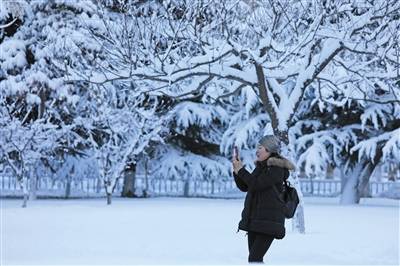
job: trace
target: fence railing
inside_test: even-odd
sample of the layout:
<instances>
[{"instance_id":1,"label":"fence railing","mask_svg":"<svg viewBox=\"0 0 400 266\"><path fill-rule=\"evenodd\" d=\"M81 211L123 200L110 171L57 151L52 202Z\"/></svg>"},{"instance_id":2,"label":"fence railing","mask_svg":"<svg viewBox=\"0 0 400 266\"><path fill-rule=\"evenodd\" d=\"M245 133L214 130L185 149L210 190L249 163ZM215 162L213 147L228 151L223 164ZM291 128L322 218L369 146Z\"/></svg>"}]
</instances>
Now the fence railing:
<instances>
[{"instance_id":1,"label":"fence railing","mask_svg":"<svg viewBox=\"0 0 400 266\"><path fill-rule=\"evenodd\" d=\"M331 196L336 196L341 194L342 188L342 184L340 180L320 180L300 179L300 185L302 193L306 196L310 195ZM388 181L370 181L363 196L372 197L379 197L382 193L387 191L393 186L394 186L400 182Z\"/></svg>"},{"instance_id":2,"label":"fence railing","mask_svg":"<svg viewBox=\"0 0 400 266\"><path fill-rule=\"evenodd\" d=\"M151 195L166 196L211 196L228 197L233 195L242 196L237 188L233 179L209 180L185 180L177 179L173 180L150 178L146 181L145 177L140 175L135 178L135 195L142 196L144 190ZM36 193L38 196L73 197L82 197L105 196L105 191L104 185L101 179L68 180L64 179L56 179L48 177L38 179L36 183ZM299 179L300 188L304 196L338 196L341 192L341 180L321 180ZM22 195L22 191L16 178L12 177L0 177L1 196L17 196ZM390 189L396 182L381 182L371 181L368 185L368 196L375 197ZM123 179L119 179L114 190L114 195L120 195L123 188ZM28 182L28 188L31 192L30 182Z\"/></svg>"},{"instance_id":3,"label":"fence railing","mask_svg":"<svg viewBox=\"0 0 400 266\"><path fill-rule=\"evenodd\" d=\"M310 195L329 196L336 196L340 194L341 192L341 181L339 180L316 180L304 179L300 179L300 187L302 192L304 196Z\"/></svg>"},{"instance_id":4,"label":"fence railing","mask_svg":"<svg viewBox=\"0 0 400 266\"><path fill-rule=\"evenodd\" d=\"M138 196L142 195L144 190L148 193L153 195L166 196L214 196L237 191L234 180L185 180L177 179L173 180L149 178L146 186L146 179L142 176L135 177L135 191ZM105 189L103 181L99 179L69 180L63 179L41 178L36 181L36 194L40 196L81 197L101 196L105 195ZM0 177L1 196L11 195L16 196L23 193L18 182L15 177ZM123 187L123 179L119 179L116 184L113 194L116 195L121 194ZM32 191L31 183L27 182L28 190Z\"/></svg>"}]
</instances>

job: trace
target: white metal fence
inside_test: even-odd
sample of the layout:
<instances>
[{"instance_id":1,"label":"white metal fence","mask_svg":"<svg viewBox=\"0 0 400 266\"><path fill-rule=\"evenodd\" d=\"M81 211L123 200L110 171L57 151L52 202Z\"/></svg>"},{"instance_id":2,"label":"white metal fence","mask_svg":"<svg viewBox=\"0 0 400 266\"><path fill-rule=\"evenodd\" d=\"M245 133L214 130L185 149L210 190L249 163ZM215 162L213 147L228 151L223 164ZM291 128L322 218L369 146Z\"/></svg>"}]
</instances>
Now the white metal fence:
<instances>
[{"instance_id":1,"label":"white metal fence","mask_svg":"<svg viewBox=\"0 0 400 266\"><path fill-rule=\"evenodd\" d=\"M150 195L165 196L216 196L227 193L233 192L237 190L233 180L179 180L155 179L149 178L146 186L146 179L142 176L135 177L135 191L137 196L142 196L145 189ZM55 196L60 197L80 197L105 196L105 189L102 179L69 180L63 179L42 178L37 180L36 185L36 194L40 197L51 197ZM0 177L1 196L15 196L22 195L22 191L16 178L10 177ZM120 195L123 187L123 179L118 179L113 195ZM31 192L30 182L28 182L28 188Z\"/></svg>"},{"instance_id":2,"label":"white metal fence","mask_svg":"<svg viewBox=\"0 0 400 266\"><path fill-rule=\"evenodd\" d=\"M143 195L144 190L151 195L162 196L190 196L221 197L242 196L237 189L233 179L209 180L173 180L149 178L146 183L144 176L138 175L135 180L135 193L138 197ZM100 179L68 180L64 179L56 179L47 177L38 179L36 183L36 196L41 197L101 197L105 195L105 189L103 183ZM341 184L340 180L320 180L300 179L300 187L304 196L338 196L341 192ZM22 196L22 191L15 177L0 177L1 196L5 197L10 196ZM391 188L396 182L377 182L371 181L368 186L367 196L376 197ZM113 195L121 195L123 184L123 180L119 178ZM29 191L33 191L30 187L30 182L28 182Z\"/></svg>"},{"instance_id":3,"label":"white metal fence","mask_svg":"<svg viewBox=\"0 0 400 266\"><path fill-rule=\"evenodd\" d=\"M300 179L300 184L302 192L305 196L311 195L332 196L336 196L341 193L342 185L340 180L320 180ZM387 191L396 184L396 182L390 181L370 181L366 190L366 195L363 196L375 197L379 196L383 192Z\"/></svg>"}]
</instances>

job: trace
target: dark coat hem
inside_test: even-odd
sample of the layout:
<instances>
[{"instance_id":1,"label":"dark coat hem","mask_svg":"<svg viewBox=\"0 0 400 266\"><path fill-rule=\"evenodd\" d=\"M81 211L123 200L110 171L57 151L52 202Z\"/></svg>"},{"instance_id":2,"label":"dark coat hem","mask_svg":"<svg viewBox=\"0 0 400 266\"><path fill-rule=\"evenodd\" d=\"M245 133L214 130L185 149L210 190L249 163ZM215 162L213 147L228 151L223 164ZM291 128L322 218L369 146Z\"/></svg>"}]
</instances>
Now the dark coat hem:
<instances>
[{"instance_id":1,"label":"dark coat hem","mask_svg":"<svg viewBox=\"0 0 400 266\"><path fill-rule=\"evenodd\" d=\"M239 229L245 231L249 231L261 233L270 235L277 239L282 239L286 236L286 231L284 225L281 224L283 223L269 221L267 220L253 220L253 219L248 222L247 220L241 220L239 223Z\"/></svg>"}]
</instances>

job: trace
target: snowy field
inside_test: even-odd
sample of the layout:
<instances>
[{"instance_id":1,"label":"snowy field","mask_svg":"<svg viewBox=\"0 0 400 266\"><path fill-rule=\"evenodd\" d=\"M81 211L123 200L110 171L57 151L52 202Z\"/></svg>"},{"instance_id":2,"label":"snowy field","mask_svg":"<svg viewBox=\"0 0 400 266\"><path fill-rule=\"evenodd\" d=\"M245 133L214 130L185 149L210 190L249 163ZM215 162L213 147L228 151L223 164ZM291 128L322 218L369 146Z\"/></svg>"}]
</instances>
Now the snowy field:
<instances>
[{"instance_id":1,"label":"snowy field","mask_svg":"<svg viewBox=\"0 0 400 266\"><path fill-rule=\"evenodd\" d=\"M97 264L247 264L247 240L244 231L236 232L243 203L243 199L221 200L172 198L126 199L116 198L111 206L105 206L105 199L73 200L46 200L30 201L26 209L21 208L21 200L1 199L1 265L14 264ZM291 232L291 222L287 220L287 236L282 240L275 240L264 259L265 263L278 265L289 264L316 264L399 265L399 201L386 199L363 199L359 206L341 206L336 204L337 198L305 198L306 232L304 235Z\"/></svg>"}]
</instances>

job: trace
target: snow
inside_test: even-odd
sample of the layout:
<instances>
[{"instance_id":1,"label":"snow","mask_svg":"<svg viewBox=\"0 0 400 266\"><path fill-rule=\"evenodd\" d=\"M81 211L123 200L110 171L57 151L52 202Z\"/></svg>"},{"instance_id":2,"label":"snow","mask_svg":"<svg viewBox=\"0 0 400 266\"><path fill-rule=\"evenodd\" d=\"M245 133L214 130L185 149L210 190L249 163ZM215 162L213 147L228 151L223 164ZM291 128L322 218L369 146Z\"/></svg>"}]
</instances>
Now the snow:
<instances>
[{"instance_id":1,"label":"snow","mask_svg":"<svg viewBox=\"0 0 400 266\"><path fill-rule=\"evenodd\" d=\"M234 114L233 114L230 122L230 126L224 133L220 145L220 151L227 155L231 156L232 149L235 145L239 147L239 149L247 149L254 148L259 136L257 136L263 129L263 123L266 118L265 114L261 113L254 116L250 118L246 118L246 110L244 109L239 112Z\"/></svg>"},{"instance_id":2,"label":"snow","mask_svg":"<svg viewBox=\"0 0 400 266\"><path fill-rule=\"evenodd\" d=\"M1 63L0 67L4 70L12 70L16 68L21 68L25 66L27 64L25 52L25 44L23 41L19 40L4 40L0 45L0 63Z\"/></svg>"},{"instance_id":3,"label":"snow","mask_svg":"<svg viewBox=\"0 0 400 266\"><path fill-rule=\"evenodd\" d=\"M312 145L308 147L306 151L300 155L297 161L297 165L304 164L304 169L305 173L312 175L314 172L317 177L323 176L326 172L327 164L329 161L329 152L326 147L321 140L316 139Z\"/></svg>"},{"instance_id":4,"label":"snow","mask_svg":"<svg viewBox=\"0 0 400 266\"><path fill-rule=\"evenodd\" d=\"M228 177L231 175L231 166L230 161L223 157L215 155L208 157L200 155L187 151L171 147L170 145L166 145L167 151L162 151L162 156L154 163L155 165L153 175L157 177L168 179L178 179L182 178L186 180L191 179L203 180L204 179L220 179Z\"/></svg>"},{"instance_id":5,"label":"snow","mask_svg":"<svg viewBox=\"0 0 400 266\"><path fill-rule=\"evenodd\" d=\"M289 96L287 100L283 100L282 104L279 107L279 111L277 111L278 120L279 124L279 129L282 131L287 130L288 121L295 110L296 104L300 101L305 89L304 87L308 81L313 79L313 77L317 74L318 69L326 60L340 49L341 43L337 40L330 39L325 42L321 52L313 57L311 62L307 67L304 62L302 67L296 80L296 83Z\"/></svg>"},{"instance_id":6,"label":"snow","mask_svg":"<svg viewBox=\"0 0 400 266\"><path fill-rule=\"evenodd\" d=\"M382 122L381 123L384 128L387 124L387 120L386 115L387 117L389 113L390 114L392 108L388 105L384 105L370 104L370 105L366 107L363 113L360 118L361 119L362 131L364 131L368 121L371 121L375 129L379 129L380 125L379 122L379 118Z\"/></svg>"},{"instance_id":7,"label":"snow","mask_svg":"<svg viewBox=\"0 0 400 266\"><path fill-rule=\"evenodd\" d=\"M40 104L41 102L41 101L40 97L34 94L28 93L26 97L26 100L28 104L32 105L36 104Z\"/></svg>"},{"instance_id":8,"label":"snow","mask_svg":"<svg viewBox=\"0 0 400 266\"><path fill-rule=\"evenodd\" d=\"M0 29L4 29L10 26L16 21L19 19L17 18L15 18L15 19L8 23L3 25L0 25ZM1 10L0 12L1 13ZM0 16L1 18L1 15Z\"/></svg>"},{"instance_id":9,"label":"snow","mask_svg":"<svg viewBox=\"0 0 400 266\"><path fill-rule=\"evenodd\" d=\"M359 160L364 154L372 160L375 156L377 146L379 142L386 141L384 145L382 150L383 154L383 158L390 158L391 156L394 158L399 158L400 136L400 129L397 129L390 132L386 132L379 135L360 142L356 145L350 149L350 152L360 151L358 153Z\"/></svg>"},{"instance_id":10,"label":"snow","mask_svg":"<svg viewBox=\"0 0 400 266\"><path fill-rule=\"evenodd\" d=\"M260 101L257 94L255 93L254 89L249 87L250 86L247 86L243 88L243 93L245 96L246 100L245 104L246 116L248 118L250 118L252 113L253 108L256 108Z\"/></svg>"},{"instance_id":11,"label":"snow","mask_svg":"<svg viewBox=\"0 0 400 266\"><path fill-rule=\"evenodd\" d=\"M333 161L336 162L340 162L340 154L343 148L347 151L350 149L352 143L357 141L357 137L353 131L360 130L361 126L357 125L353 125L345 126L337 129L321 130L317 131L322 122L309 120L308 121L300 123L297 126L303 125L307 127L311 127L315 132L303 135L301 132L291 132L295 147L299 156L297 160L297 166L304 164L305 173L308 175L316 175L325 176L325 170L327 165Z\"/></svg>"},{"instance_id":12,"label":"snow","mask_svg":"<svg viewBox=\"0 0 400 266\"><path fill-rule=\"evenodd\" d=\"M228 115L224 109L218 106L213 106L205 104L192 102L184 102L177 104L174 108L175 119L178 126L183 128L187 128L193 125L198 125L204 127L209 126L214 119L219 119L222 121L228 120Z\"/></svg>"},{"instance_id":13,"label":"snow","mask_svg":"<svg viewBox=\"0 0 400 266\"><path fill-rule=\"evenodd\" d=\"M390 155L393 155L393 158L395 158L398 160L400 160L400 151L399 153L400 145L400 129L397 129L391 132L391 136L387 142L386 143L382 150L384 159L385 158L390 158Z\"/></svg>"},{"instance_id":14,"label":"snow","mask_svg":"<svg viewBox=\"0 0 400 266\"><path fill-rule=\"evenodd\" d=\"M3 90L5 95L10 95L16 94L20 91L24 91L25 90L24 85L22 82L18 82L15 78L10 78L10 79L2 81L0 84L0 89L2 92Z\"/></svg>"},{"instance_id":15,"label":"snow","mask_svg":"<svg viewBox=\"0 0 400 266\"><path fill-rule=\"evenodd\" d=\"M7 18L9 16L16 17L14 18L23 20L24 18L24 14L26 13L30 14L30 11L29 6L27 2L23 0L13 1L7 0L9 1L2 1L0 5L0 19L3 20ZM7 25L11 25L13 23L11 23Z\"/></svg>"},{"instance_id":16,"label":"snow","mask_svg":"<svg viewBox=\"0 0 400 266\"><path fill-rule=\"evenodd\" d=\"M247 240L244 231L236 232L244 199L223 200L171 198L129 199L115 198L111 206L106 206L106 199L80 200L41 200L29 202L28 208L22 209L20 200L1 200L1 264L119 264L247 264ZM399 265L399 201L386 199L362 199L360 205L338 205L338 198L313 198L305 198L306 234L292 233L291 228L291 221L287 219L285 239L274 241L263 261L269 264L316 264Z\"/></svg>"},{"instance_id":17,"label":"snow","mask_svg":"<svg viewBox=\"0 0 400 266\"><path fill-rule=\"evenodd\" d=\"M61 6L62 5L76 9L83 12L94 12L96 9L96 5L93 3L89 1L82 2L80 1L61 0L60 0L56 0L55 3L56 4Z\"/></svg>"}]
</instances>

